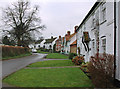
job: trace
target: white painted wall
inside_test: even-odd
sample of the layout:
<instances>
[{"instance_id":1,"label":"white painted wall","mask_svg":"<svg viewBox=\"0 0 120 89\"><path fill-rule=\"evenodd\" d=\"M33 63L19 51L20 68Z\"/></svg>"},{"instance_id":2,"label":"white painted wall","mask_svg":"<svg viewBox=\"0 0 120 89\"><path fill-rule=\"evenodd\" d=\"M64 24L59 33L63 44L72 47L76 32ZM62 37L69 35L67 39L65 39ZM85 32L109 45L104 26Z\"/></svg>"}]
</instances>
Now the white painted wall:
<instances>
[{"instance_id":1,"label":"white painted wall","mask_svg":"<svg viewBox=\"0 0 120 89\"><path fill-rule=\"evenodd\" d=\"M93 11L86 21L79 29L79 31L78 31L76 36L77 40L77 47L80 47L81 51L81 54L86 56L83 57L85 58L85 62L89 61L91 56L95 56L93 55L97 52L96 45L96 38L95 33L97 29L92 29L94 28L90 26L92 26L92 20L95 16L96 19L96 15L98 11L99 13L98 15L99 19L99 23L101 23L101 5L98 7L96 7L95 11ZM99 52L102 53L103 53L102 44L102 38L100 37L105 36L106 40L106 53L110 54L114 54L114 22L113 24L114 18L113 19L114 14L113 16L114 11L113 13L114 7L113 9L114 5L112 2L106 2L106 22L103 22L105 23L99 25L99 42L100 40L99 47ZM90 35L91 41L89 43L89 48L92 49L88 52L86 52L84 46L82 42L82 36L84 31L88 31L89 33L89 37ZM93 48L93 39L95 43L94 50Z\"/></svg>"},{"instance_id":2,"label":"white painted wall","mask_svg":"<svg viewBox=\"0 0 120 89\"><path fill-rule=\"evenodd\" d=\"M117 78L120 82L120 0L117 4L116 2L116 8L117 6L116 11L116 26L117 24L116 33L117 33L116 36L116 80Z\"/></svg>"},{"instance_id":3,"label":"white painted wall","mask_svg":"<svg viewBox=\"0 0 120 89\"><path fill-rule=\"evenodd\" d=\"M40 47L43 47L44 45L45 39L40 43Z\"/></svg>"}]
</instances>

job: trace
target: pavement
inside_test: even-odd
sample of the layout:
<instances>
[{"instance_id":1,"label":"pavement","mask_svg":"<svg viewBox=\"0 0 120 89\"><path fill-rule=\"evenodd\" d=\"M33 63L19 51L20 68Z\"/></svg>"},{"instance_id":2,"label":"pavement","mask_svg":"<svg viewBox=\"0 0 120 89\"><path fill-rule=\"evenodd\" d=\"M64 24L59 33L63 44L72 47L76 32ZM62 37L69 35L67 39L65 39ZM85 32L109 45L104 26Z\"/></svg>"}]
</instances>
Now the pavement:
<instances>
[{"instance_id":1,"label":"pavement","mask_svg":"<svg viewBox=\"0 0 120 89\"><path fill-rule=\"evenodd\" d=\"M73 68L77 67L80 68L80 66L63 66L61 67L26 67L23 69L47 69L60 68Z\"/></svg>"}]
</instances>

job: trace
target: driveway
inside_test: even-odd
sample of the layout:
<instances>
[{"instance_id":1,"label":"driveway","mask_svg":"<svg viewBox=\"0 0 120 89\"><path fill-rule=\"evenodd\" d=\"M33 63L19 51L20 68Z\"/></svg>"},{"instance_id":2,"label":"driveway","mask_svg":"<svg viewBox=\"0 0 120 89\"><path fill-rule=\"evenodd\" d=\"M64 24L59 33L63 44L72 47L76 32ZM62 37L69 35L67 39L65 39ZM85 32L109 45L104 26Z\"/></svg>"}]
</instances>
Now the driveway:
<instances>
[{"instance_id":1,"label":"driveway","mask_svg":"<svg viewBox=\"0 0 120 89\"><path fill-rule=\"evenodd\" d=\"M20 69L25 67L26 66L30 64L38 61L42 61L44 59L41 59L47 55L48 54L33 53L35 54L33 54L30 56L25 57L21 58L14 59L8 60L3 61L2 64L2 78L4 78L10 74L15 72Z\"/></svg>"}]
</instances>

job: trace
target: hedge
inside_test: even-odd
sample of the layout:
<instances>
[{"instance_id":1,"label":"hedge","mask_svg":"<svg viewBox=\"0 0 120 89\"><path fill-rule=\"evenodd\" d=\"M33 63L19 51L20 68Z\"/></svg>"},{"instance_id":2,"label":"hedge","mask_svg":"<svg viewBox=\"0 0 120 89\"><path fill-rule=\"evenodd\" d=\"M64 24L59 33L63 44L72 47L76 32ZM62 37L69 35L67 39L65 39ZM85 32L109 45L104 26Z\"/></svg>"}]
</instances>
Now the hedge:
<instances>
[{"instance_id":1,"label":"hedge","mask_svg":"<svg viewBox=\"0 0 120 89\"><path fill-rule=\"evenodd\" d=\"M10 57L17 56L23 54L25 54L31 52L28 50L30 49L26 47L14 46L2 46L2 55L3 59L5 57Z\"/></svg>"}]
</instances>

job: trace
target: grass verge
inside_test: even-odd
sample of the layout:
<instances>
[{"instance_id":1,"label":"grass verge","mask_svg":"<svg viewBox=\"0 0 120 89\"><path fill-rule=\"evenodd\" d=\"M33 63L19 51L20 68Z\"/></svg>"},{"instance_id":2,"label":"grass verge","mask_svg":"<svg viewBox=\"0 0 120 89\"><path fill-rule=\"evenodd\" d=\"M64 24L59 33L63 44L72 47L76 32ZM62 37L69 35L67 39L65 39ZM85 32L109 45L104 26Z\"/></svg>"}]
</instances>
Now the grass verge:
<instances>
[{"instance_id":1,"label":"grass verge","mask_svg":"<svg viewBox=\"0 0 120 89\"><path fill-rule=\"evenodd\" d=\"M11 59L19 58L32 55L32 53L26 53L28 54L23 54L11 57L6 57L2 58L2 60L6 60Z\"/></svg>"},{"instance_id":2,"label":"grass verge","mask_svg":"<svg viewBox=\"0 0 120 89\"><path fill-rule=\"evenodd\" d=\"M78 68L59 68L55 69L23 69L9 76L2 81L12 85L19 87L93 87L92 83L91 82L87 76Z\"/></svg>"},{"instance_id":3,"label":"grass verge","mask_svg":"<svg viewBox=\"0 0 120 89\"><path fill-rule=\"evenodd\" d=\"M46 52L38 50L37 49L37 53L48 54L51 52Z\"/></svg>"},{"instance_id":4,"label":"grass verge","mask_svg":"<svg viewBox=\"0 0 120 89\"><path fill-rule=\"evenodd\" d=\"M68 66L74 66L74 64L70 61L72 60L48 60L46 61L42 61L38 62L28 65L28 67L55 67Z\"/></svg>"},{"instance_id":5,"label":"grass verge","mask_svg":"<svg viewBox=\"0 0 120 89\"><path fill-rule=\"evenodd\" d=\"M46 58L49 59L68 59L68 56L58 53L51 53L47 55Z\"/></svg>"}]
</instances>

